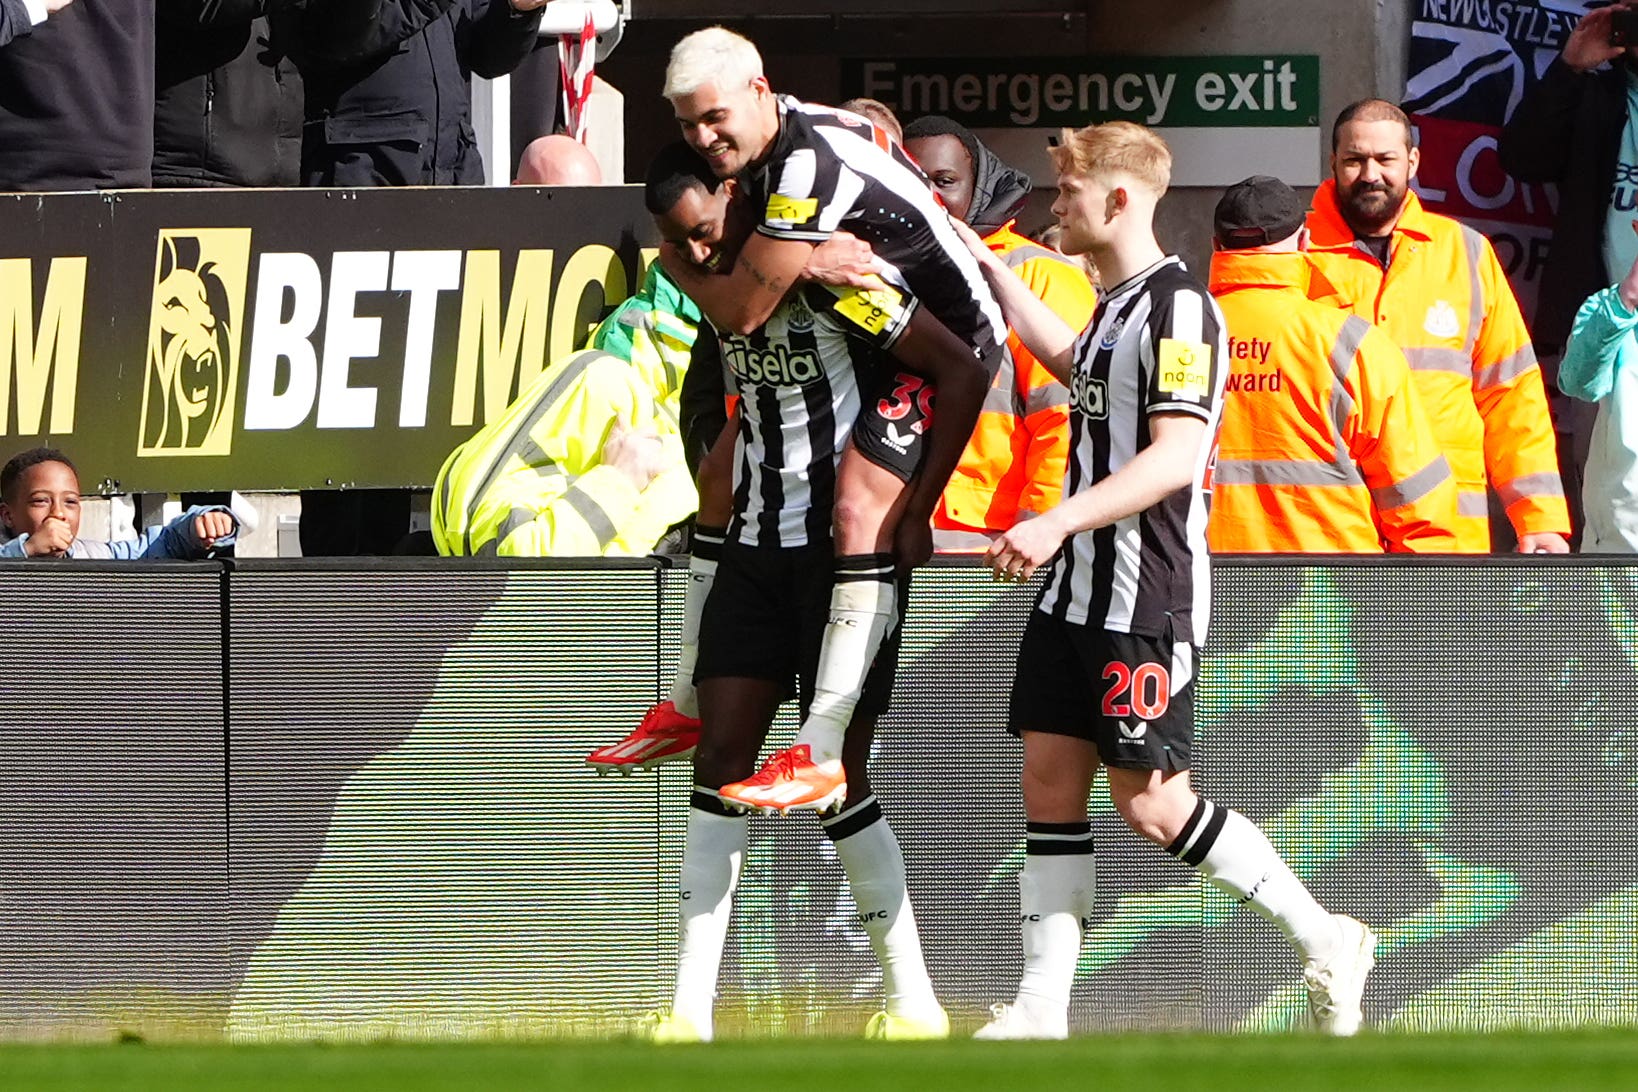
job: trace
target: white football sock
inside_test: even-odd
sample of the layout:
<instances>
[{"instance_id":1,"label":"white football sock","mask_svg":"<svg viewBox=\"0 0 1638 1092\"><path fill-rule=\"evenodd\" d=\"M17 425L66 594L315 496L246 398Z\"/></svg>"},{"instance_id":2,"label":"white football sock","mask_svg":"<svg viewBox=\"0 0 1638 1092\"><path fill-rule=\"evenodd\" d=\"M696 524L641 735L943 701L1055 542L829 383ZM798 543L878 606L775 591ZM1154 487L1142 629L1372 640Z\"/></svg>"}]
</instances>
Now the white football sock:
<instances>
[{"instance_id":1,"label":"white football sock","mask_svg":"<svg viewBox=\"0 0 1638 1092\"><path fill-rule=\"evenodd\" d=\"M695 786L693 806L689 810L680 879L680 919L677 978L672 1013L687 1020L707 1041L713 1036L712 1014L720 964L730 917L733 894L746 849L747 825L745 817L721 814L722 805L714 792Z\"/></svg>"},{"instance_id":2,"label":"white football sock","mask_svg":"<svg viewBox=\"0 0 1638 1092\"><path fill-rule=\"evenodd\" d=\"M814 762L840 760L845 732L853 716L872 664L896 617L896 591L892 555L872 554L836 558L836 581L831 594L829 618L822 641L813 701L793 743L809 745Z\"/></svg>"},{"instance_id":3,"label":"white football sock","mask_svg":"<svg viewBox=\"0 0 1638 1092\"><path fill-rule=\"evenodd\" d=\"M907 887L902 852L873 795L822 823L825 832L832 840L847 876L860 920L883 971L887 1013L897 1016L923 1014L938 1005L926 967Z\"/></svg>"},{"instance_id":4,"label":"white football sock","mask_svg":"<svg viewBox=\"0 0 1638 1092\"><path fill-rule=\"evenodd\" d=\"M1019 879L1021 929L1025 960L1017 1002L1033 1020L1066 1021L1085 923L1090 914L1095 890L1095 868L1090 823L1084 822L1059 824L1027 823L1027 858Z\"/></svg>"},{"instance_id":5,"label":"white football sock","mask_svg":"<svg viewBox=\"0 0 1638 1092\"><path fill-rule=\"evenodd\" d=\"M1184 830L1166 851L1197 868L1209 882L1272 922L1290 940L1303 960L1328 958L1340 940L1340 928L1278 854L1261 830L1239 813L1201 798Z\"/></svg>"},{"instance_id":6,"label":"white football sock","mask_svg":"<svg viewBox=\"0 0 1638 1092\"><path fill-rule=\"evenodd\" d=\"M699 716L697 696L693 679L698 650L701 617L714 580L726 533L724 528L697 526L694 533L693 550L689 567L689 579L685 592L679 644L679 656L676 674L668 697L679 713L695 718Z\"/></svg>"}]
</instances>

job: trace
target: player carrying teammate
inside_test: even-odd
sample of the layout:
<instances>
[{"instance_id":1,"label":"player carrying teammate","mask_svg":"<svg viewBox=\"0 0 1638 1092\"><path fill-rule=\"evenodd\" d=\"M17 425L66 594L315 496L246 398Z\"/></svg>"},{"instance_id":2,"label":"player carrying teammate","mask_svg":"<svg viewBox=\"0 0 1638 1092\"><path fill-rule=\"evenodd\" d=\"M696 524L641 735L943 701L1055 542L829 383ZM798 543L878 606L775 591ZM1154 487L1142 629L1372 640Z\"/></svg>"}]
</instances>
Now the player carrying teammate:
<instances>
[{"instance_id":1,"label":"player carrying teammate","mask_svg":"<svg viewBox=\"0 0 1638 1092\"><path fill-rule=\"evenodd\" d=\"M700 625L696 674L702 719L682 868L678 978L672 1008L652 1029L656 1040L687 1041L712 1038L712 1003L733 893L746 844L746 818L714 789L750 774L775 712L797 678L804 709L811 700L832 587L831 522L839 462L851 439L899 482L915 473L919 443L899 457L879 444L880 400L866 397L871 385L894 371L887 349L943 383L961 384L961 369L979 370L958 339L910 298L884 285L870 291L806 284L793 291L755 332L722 336L723 360L742 399L734 432L736 471L732 518ZM926 974L898 845L870 790L866 766L876 714L885 707L897 655L892 640L877 658L845 740L843 759L849 772L844 808L823 826L836 848L882 971L888 1001L867 1032L882 1038L943 1037L949 1026ZM693 149L679 143L663 151L649 171L646 197L672 253L700 269L722 269L753 231L758 207L729 199L735 183L717 179Z\"/></svg>"},{"instance_id":2,"label":"player carrying teammate","mask_svg":"<svg viewBox=\"0 0 1638 1092\"><path fill-rule=\"evenodd\" d=\"M717 178L736 178L759 217L757 229L731 266L712 273L684 264L665 266L722 334L749 335L766 323L814 259L815 248L841 230L873 247L884 279L906 290L964 343L963 356L994 375L1007 333L982 276L913 162L887 136L858 117L773 94L752 43L716 26L685 37L673 51L665 86L686 141L704 156ZM900 458L916 447L932 413L932 376L905 370L883 391L877 453L849 449L838 468L834 517L835 575L813 702L792 747L774 755L754 777L721 787L725 799L748 807L825 808L847 793L841 745L872 662L898 615L895 569L917 564L931 553L930 517L979 412L988 382L939 385L940 428L926 450L925 464L911 488L879 464L883 457ZM618 763L639 752L656 757L685 750L676 737L693 726L662 707L631 737L590 757ZM673 690L672 702L685 705L688 695Z\"/></svg>"},{"instance_id":3,"label":"player carrying teammate","mask_svg":"<svg viewBox=\"0 0 1638 1092\"><path fill-rule=\"evenodd\" d=\"M1008 727L1023 739L1027 858L1020 880L1025 969L1014 1003L998 1006L979 1038L1063 1038L1084 920L1091 914L1094 875L1087 799L1097 768L1105 766L1112 803L1132 828L1277 925L1299 952L1312 1014L1321 1030L1344 1036L1358 1030L1364 979L1374 963L1375 937L1362 923L1323 910L1252 822L1195 794L1190 783L1194 677L1210 609L1205 480L1227 369L1222 316L1204 287L1155 241L1152 215L1169 182L1171 154L1159 137L1140 126L1116 121L1071 132L1052 150L1061 194L1055 204L1065 253L1091 252L1106 287L1090 326L1077 336L970 233L967 238L1014 329L1040 361L1072 389L1071 450L1062 504L1007 531L990 549L990 564L999 579L1027 579L1039 567L1054 562L1021 641Z\"/></svg>"}]
</instances>

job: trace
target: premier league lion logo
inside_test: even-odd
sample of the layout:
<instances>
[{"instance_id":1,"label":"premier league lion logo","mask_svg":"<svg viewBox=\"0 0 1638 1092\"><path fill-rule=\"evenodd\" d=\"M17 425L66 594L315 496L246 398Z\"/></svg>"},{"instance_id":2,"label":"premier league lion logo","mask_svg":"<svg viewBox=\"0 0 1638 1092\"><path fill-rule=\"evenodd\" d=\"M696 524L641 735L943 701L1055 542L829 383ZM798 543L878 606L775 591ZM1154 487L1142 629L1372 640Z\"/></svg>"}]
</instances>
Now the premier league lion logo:
<instances>
[{"instance_id":1,"label":"premier league lion logo","mask_svg":"<svg viewBox=\"0 0 1638 1092\"><path fill-rule=\"evenodd\" d=\"M159 236L142 413L141 455L224 455L230 451L250 233L248 229L201 229L193 231L162 231Z\"/></svg>"}]
</instances>

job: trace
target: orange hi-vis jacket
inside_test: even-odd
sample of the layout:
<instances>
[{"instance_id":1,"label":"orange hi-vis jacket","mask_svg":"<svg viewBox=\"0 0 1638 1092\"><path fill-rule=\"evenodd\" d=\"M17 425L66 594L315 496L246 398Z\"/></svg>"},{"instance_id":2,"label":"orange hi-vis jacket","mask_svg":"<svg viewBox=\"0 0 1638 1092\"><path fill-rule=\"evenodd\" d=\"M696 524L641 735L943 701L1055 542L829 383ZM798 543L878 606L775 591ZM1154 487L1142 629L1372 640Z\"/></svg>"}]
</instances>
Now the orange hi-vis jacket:
<instances>
[{"instance_id":1,"label":"orange hi-vis jacket","mask_svg":"<svg viewBox=\"0 0 1638 1092\"><path fill-rule=\"evenodd\" d=\"M1490 550L1486 480L1500 496L1517 534L1569 533L1569 517L1558 468L1555 440L1542 378L1519 307L1488 239L1451 218L1426 211L1413 191L1393 232L1387 270L1356 239L1339 208L1333 179L1317 190L1308 219L1310 258L1347 308L1381 328L1397 343L1410 363L1419 394L1458 484L1461 553L1482 553Z\"/></svg>"},{"instance_id":2,"label":"orange hi-vis jacket","mask_svg":"<svg viewBox=\"0 0 1638 1092\"><path fill-rule=\"evenodd\" d=\"M1302 253L1226 252L1212 258L1210 288L1225 316L1230 365L1213 472L1208 541L1213 552L1378 553L1383 552L1449 553L1457 550L1457 489L1416 391L1404 356L1387 336L1356 315L1309 299L1311 267Z\"/></svg>"},{"instance_id":3,"label":"orange hi-vis jacket","mask_svg":"<svg viewBox=\"0 0 1638 1092\"><path fill-rule=\"evenodd\" d=\"M1068 448L1069 393L1009 330L1007 356L997 372L968 445L941 498L933 520L939 549L986 549L990 539L981 532L1010 530L1021 510L1039 515L1061 500ZM1010 221L984 240L1033 291L1076 331L1086 328L1096 307L1096 295L1086 271L1078 263L1017 233Z\"/></svg>"}]
</instances>

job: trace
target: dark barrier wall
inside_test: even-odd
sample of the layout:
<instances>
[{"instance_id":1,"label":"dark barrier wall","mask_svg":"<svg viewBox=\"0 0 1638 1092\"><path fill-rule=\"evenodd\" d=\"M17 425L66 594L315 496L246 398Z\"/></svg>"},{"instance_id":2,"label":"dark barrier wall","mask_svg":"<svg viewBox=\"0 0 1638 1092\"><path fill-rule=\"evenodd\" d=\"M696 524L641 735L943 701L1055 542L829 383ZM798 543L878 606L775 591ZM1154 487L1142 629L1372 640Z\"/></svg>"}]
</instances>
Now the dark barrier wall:
<instances>
[{"instance_id":1,"label":"dark barrier wall","mask_svg":"<svg viewBox=\"0 0 1638 1092\"><path fill-rule=\"evenodd\" d=\"M638 287L643 245L657 241L638 187L395 188L356 190L208 191L0 196L0 433L13 451L44 442L73 452L86 488L104 492L429 486L449 450L503 410L543 365L583 344L591 324Z\"/></svg>"},{"instance_id":2,"label":"dark barrier wall","mask_svg":"<svg viewBox=\"0 0 1638 1092\"><path fill-rule=\"evenodd\" d=\"M106 1033L112 1029L245 1038L616 1033L668 997L687 774L597 780L579 764L586 750L625 731L662 689L671 667L683 573L636 564L597 568L240 563L237 569L0 566L0 594L18 619L6 680L8 724L0 734L0 1037ZM1370 921L1384 939L1366 1010L1376 1024L1414 1029L1638 1022L1638 794L1633 767L1638 568L1500 561L1438 565L1218 566L1216 616L1199 686L1200 786L1259 822L1327 904ZM885 720L872 778L905 848L932 975L953 1016L971 1026L1017 982L1017 872L1022 862L1017 745L1001 731L1017 639L1032 597L969 568L934 568L917 575L896 706ZM1294 961L1274 931L1126 832L1100 792L1094 798L1100 901L1084 947L1072 1021L1077 1028L1287 1028L1304 1011ZM755 819L721 983L723 1029L856 1032L879 1003L880 984L833 855L810 817Z\"/></svg>"}]
</instances>

